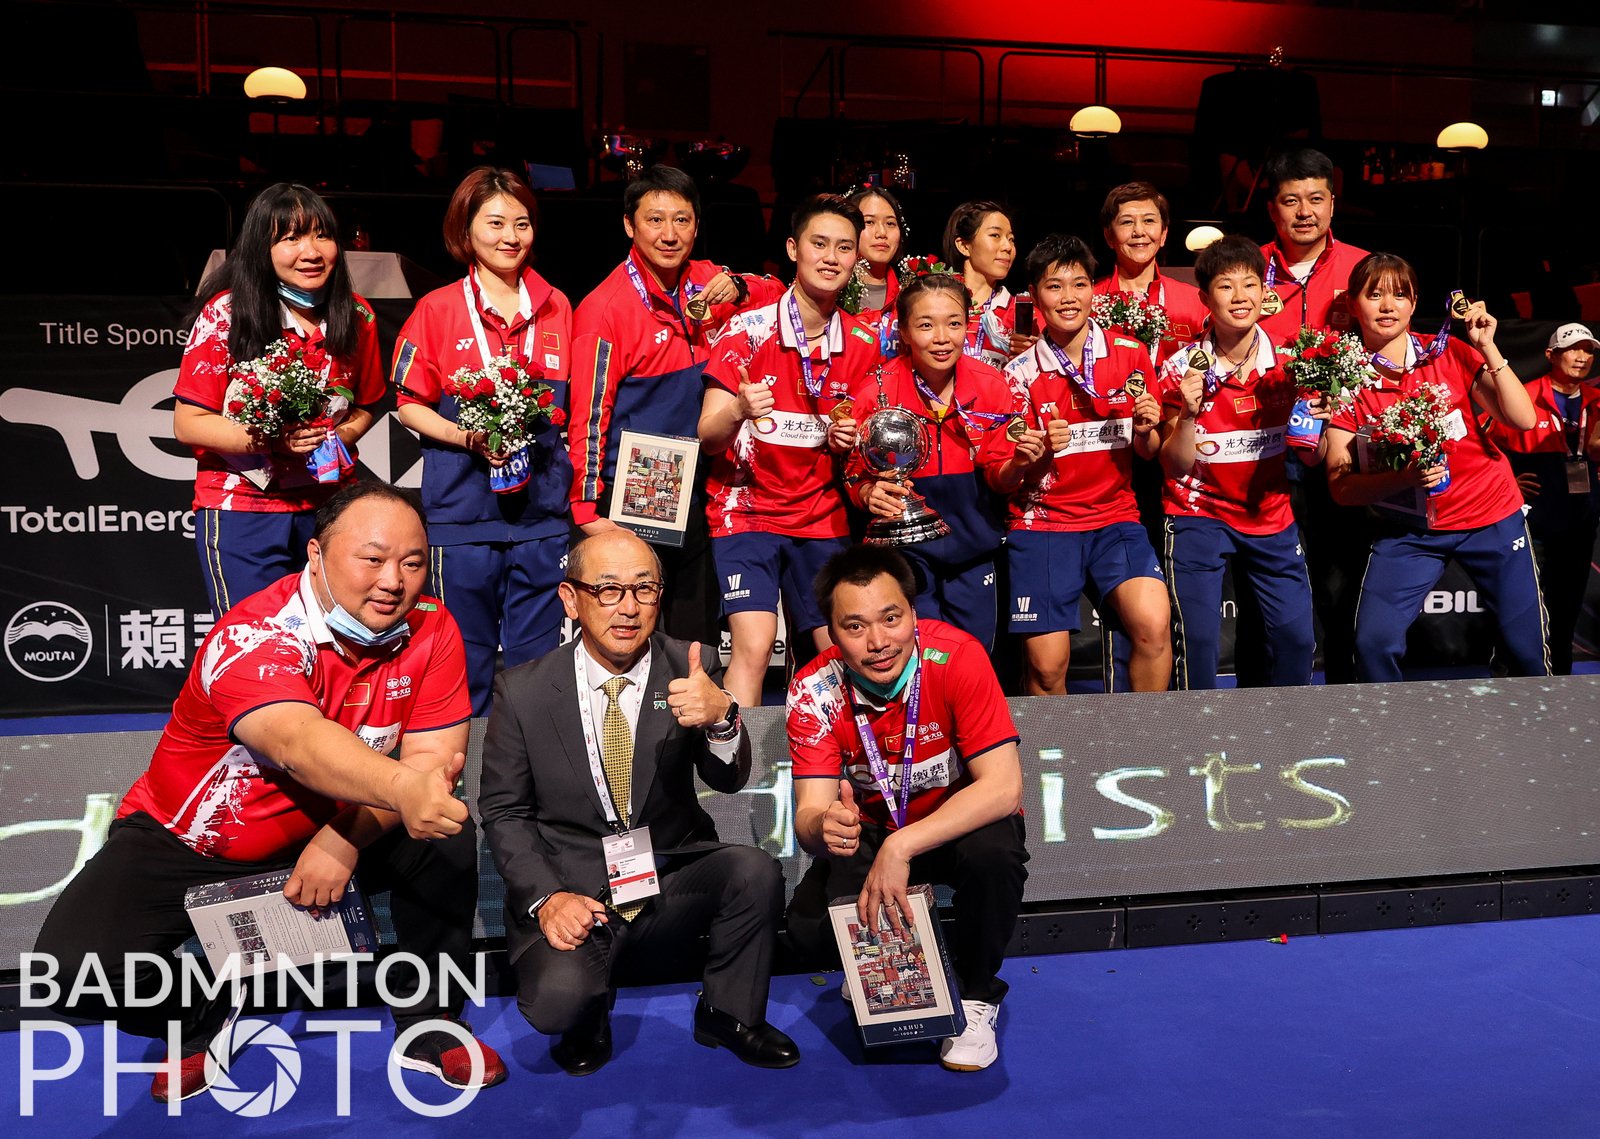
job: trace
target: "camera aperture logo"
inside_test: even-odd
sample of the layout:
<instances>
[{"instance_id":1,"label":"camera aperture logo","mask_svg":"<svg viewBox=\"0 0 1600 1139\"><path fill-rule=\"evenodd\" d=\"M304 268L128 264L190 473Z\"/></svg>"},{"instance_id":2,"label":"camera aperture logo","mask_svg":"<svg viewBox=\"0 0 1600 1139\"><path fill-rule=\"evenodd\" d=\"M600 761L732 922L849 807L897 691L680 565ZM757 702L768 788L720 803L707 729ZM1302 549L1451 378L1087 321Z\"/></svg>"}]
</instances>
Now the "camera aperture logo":
<instances>
[{"instance_id":1,"label":"camera aperture logo","mask_svg":"<svg viewBox=\"0 0 1600 1139\"><path fill-rule=\"evenodd\" d=\"M83 615L73 607L53 600L31 603L15 613L4 629L4 648L7 658L16 670L33 680L48 683L66 680L81 670L93 654L93 632Z\"/></svg>"}]
</instances>

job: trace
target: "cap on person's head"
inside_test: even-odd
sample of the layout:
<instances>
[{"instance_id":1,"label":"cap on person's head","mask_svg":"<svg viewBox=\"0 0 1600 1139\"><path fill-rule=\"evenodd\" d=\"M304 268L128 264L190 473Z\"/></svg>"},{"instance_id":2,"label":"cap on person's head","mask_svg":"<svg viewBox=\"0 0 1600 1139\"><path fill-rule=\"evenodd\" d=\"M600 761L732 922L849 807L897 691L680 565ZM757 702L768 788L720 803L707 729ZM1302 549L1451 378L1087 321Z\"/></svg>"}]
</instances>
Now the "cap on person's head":
<instances>
[{"instance_id":1,"label":"cap on person's head","mask_svg":"<svg viewBox=\"0 0 1600 1139\"><path fill-rule=\"evenodd\" d=\"M1561 326L1551 336L1547 346L1548 351L1561 351L1587 342L1592 352L1600 348L1600 342L1588 326L1581 323L1573 322Z\"/></svg>"}]
</instances>

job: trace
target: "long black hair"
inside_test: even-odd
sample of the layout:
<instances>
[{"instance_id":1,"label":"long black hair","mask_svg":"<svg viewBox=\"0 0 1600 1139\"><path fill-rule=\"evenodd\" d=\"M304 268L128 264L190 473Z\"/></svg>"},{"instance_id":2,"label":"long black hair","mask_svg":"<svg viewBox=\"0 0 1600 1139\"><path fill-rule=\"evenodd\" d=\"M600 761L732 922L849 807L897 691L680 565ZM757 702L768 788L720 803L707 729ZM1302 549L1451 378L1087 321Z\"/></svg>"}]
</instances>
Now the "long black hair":
<instances>
[{"instance_id":1,"label":"long black hair","mask_svg":"<svg viewBox=\"0 0 1600 1139\"><path fill-rule=\"evenodd\" d=\"M231 317L228 350L235 362L258 358L267 344L282 337L277 278L271 259L272 246L285 237L296 237L315 228L338 243L337 223L331 208L318 193L301 184L277 183L264 189L251 203L233 247L224 263L202 281L199 291L199 308L224 291L230 292ZM327 329L324 341L331 354L347 356L354 352L361 320L355 307L348 268L341 249L329 275L327 296L322 307Z\"/></svg>"}]
</instances>

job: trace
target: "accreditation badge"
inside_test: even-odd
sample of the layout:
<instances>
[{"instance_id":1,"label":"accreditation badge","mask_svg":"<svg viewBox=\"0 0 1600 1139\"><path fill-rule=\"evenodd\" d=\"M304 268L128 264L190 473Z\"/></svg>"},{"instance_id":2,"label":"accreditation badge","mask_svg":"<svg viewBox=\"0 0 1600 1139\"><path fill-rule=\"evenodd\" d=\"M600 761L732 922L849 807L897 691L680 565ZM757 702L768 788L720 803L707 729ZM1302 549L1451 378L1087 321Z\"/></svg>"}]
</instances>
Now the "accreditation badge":
<instances>
[{"instance_id":1,"label":"accreditation badge","mask_svg":"<svg viewBox=\"0 0 1600 1139\"><path fill-rule=\"evenodd\" d=\"M1588 494L1590 486L1589 464L1585 458L1580 456L1568 456L1565 465L1567 490L1569 494Z\"/></svg>"},{"instance_id":2,"label":"accreditation badge","mask_svg":"<svg viewBox=\"0 0 1600 1139\"><path fill-rule=\"evenodd\" d=\"M613 908L647 899L660 894L660 886L648 827L641 827L603 837L602 842L610 895L610 904Z\"/></svg>"}]
</instances>

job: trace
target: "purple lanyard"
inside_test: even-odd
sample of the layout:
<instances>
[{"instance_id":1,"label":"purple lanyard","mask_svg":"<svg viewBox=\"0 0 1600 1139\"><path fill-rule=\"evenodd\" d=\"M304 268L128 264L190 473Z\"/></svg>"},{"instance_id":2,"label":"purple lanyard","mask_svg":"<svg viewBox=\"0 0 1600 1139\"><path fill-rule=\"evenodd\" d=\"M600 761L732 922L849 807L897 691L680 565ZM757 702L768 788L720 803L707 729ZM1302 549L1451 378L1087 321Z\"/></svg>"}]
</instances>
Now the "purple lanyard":
<instances>
[{"instance_id":1,"label":"purple lanyard","mask_svg":"<svg viewBox=\"0 0 1600 1139\"><path fill-rule=\"evenodd\" d=\"M647 311L654 311L649 292L630 255L624 263L630 282L635 289ZM681 300L677 293L669 294L669 298L679 310L681 317L684 305L703 290L703 286L698 286L685 279L680 286Z\"/></svg>"},{"instance_id":2,"label":"purple lanyard","mask_svg":"<svg viewBox=\"0 0 1600 1139\"><path fill-rule=\"evenodd\" d=\"M953 380L950 406L967 429L970 439L974 441L983 432L993 429L1013 418L1009 413L1000 414L974 411L969 408L963 408L959 401ZM943 404L913 367L912 376L917 389L924 399L931 404Z\"/></svg>"},{"instance_id":3,"label":"purple lanyard","mask_svg":"<svg viewBox=\"0 0 1600 1139\"><path fill-rule=\"evenodd\" d=\"M1223 378L1219 369L1222 359L1220 353L1214 353L1212 363L1204 375L1204 389L1207 396L1214 395ZM1253 331L1251 342L1244 361L1240 363L1230 376L1236 377L1258 354L1260 330L1258 325Z\"/></svg>"},{"instance_id":4,"label":"purple lanyard","mask_svg":"<svg viewBox=\"0 0 1600 1139\"><path fill-rule=\"evenodd\" d=\"M807 391L813 399L821 398L822 390L822 383L831 368L831 360L821 368L820 372L814 373L810 358L810 351L796 297L792 290L787 297L786 312L800 358L803 381ZM827 326L824 328L824 345L827 337Z\"/></svg>"},{"instance_id":5,"label":"purple lanyard","mask_svg":"<svg viewBox=\"0 0 1600 1139\"><path fill-rule=\"evenodd\" d=\"M976 358L981 358L985 347L987 330L984 319L989 316L998 296L998 290L994 290L981 307L978 320L978 331L976 339L972 346L963 346L964 354Z\"/></svg>"},{"instance_id":6,"label":"purple lanyard","mask_svg":"<svg viewBox=\"0 0 1600 1139\"><path fill-rule=\"evenodd\" d=\"M1064 374L1082 388L1093 399L1101 398L1094 385L1094 359L1093 332L1095 327L1091 321L1089 334L1085 340L1082 372L1072 364L1064 350L1047 334L1041 338L1050 349Z\"/></svg>"},{"instance_id":7,"label":"purple lanyard","mask_svg":"<svg viewBox=\"0 0 1600 1139\"><path fill-rule=\"evenodd\" d=\"M1397 373L1405 373L1430 363L1442 354L1448 343L1450 335L1450 322L1448 318L1440 331L1433 339L1428 347L1424 349L1420 339L1413 333L1408 333L1417 360L1410 370L1392 362L1378 352L1372 353L1370 358L1372 362Z\"/></svg>"},{"instance_id":8,"label":"purple lanyard","mask_svg":"<svg viewBox=\"0 0 1600 1139\"><path fill-rule=\"evenodd\" d=\"M861 744L871 773L876 781L897 829L904 827L908 808L917 729L920 719L920 708L922 671L920 665L920 634L914 631L915 670L906 699L906 715L899 795L894 798L890 773L864 711L856 704L853 693L850 698ZM846 690L854 689L851 683Z\"/></svg>"}]
</instances>

